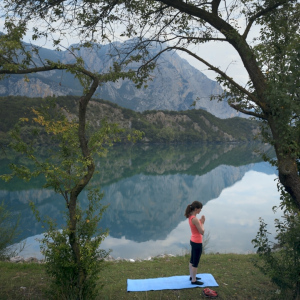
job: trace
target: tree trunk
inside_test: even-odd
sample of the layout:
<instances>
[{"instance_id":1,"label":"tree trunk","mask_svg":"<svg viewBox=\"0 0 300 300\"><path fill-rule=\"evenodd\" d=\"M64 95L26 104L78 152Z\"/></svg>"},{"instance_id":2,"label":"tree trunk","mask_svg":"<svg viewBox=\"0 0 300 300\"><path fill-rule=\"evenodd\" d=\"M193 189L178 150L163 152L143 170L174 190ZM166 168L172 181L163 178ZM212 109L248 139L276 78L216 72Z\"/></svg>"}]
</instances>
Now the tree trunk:
<instances>
[{"instance_id":1,"label":"tree trunk","mask_svg":"<svg viewBox=\"0 0 300 300\"><path fill-rule=\"evenodd\" d=\"M285 188L285 189L291 196L294 201L294 203L299 210L300 210L300 179L298 174L298 170L296 161L292 158L287 156L283 157L282 158L280 154L277 154L278 161L279 179L281 183ZM278 152L278 148L280 148L281 147L277 147L276 152Z\"/></svg>"},{"instance_id":2,"label":"tree trunk","mask_svg":"<svg viewBox=\"0 0 300 300\"><path fill-rule=\"evenodd\" d=\"M300 283L298 280L296 284L295 298L293 299L297 300L300 300Z\"/></svg>"},{"instance_id":3,"label":"tree trunk","mask_svg":"<svg viewBox=\"0 0 300 300\"><path fill-rule=\"evenodd\" d=\"M79 123L78 134L79 142L83 157L90 163L87 166L87 172L76 185L71 192L69 206L69 215L70 219L69 228L70 232L69 237L69 241L72 249L74 261L77 266L78 270L77 286L80 292L86 279L86 272L81 264L81 258L80 247L77 235L77 219L76 212L78 197L81 192L89 182L93 175L94 174L95 166L88 147L88 141L86 138L85 130L86 124L86 112L89 101L98 87L99 82L97 78L93 77L89 74L86 74L93 78L93 82L88 93L84 96L80 98L79 103L79 109L78 113L79 117Z\"/></svg>"},{"instance_id":4,"label":"tree trunk","mask_svg":"<svg viewBox=\"0 0 300 300\"><path fill-rule=\"evenodd\" d=\"M77 226L76 208L77 204L77 196L76 196L71 193L70 201L69 206L69 215L70 219L69 228L70 233L69 234L69 242L72 249L74 262L76 264L78 271L77 286L78 290L81 290L84 282L86 278L86 275L81 265L81 258L80 247L78 243L77 234L76 232Z\"/></svg>"},{"instance_id":5,"label":"tree trunk","mask_svg":"<svg viewBox=\"0 0 300 300\"><path fill-rule=\"evenodd\" d=\"M284 187L286 191L290 194L297 208L300 210L300 180L297 163L294 153L291 152L286 144L283 144L282 140L283 140L285 134L282 129L278 122L274 121L272 117L269 117L268 121L272 134L274 142L274 146L276 154L279 175L279 179L281 183Z\"/></svg>"}]
</instances>

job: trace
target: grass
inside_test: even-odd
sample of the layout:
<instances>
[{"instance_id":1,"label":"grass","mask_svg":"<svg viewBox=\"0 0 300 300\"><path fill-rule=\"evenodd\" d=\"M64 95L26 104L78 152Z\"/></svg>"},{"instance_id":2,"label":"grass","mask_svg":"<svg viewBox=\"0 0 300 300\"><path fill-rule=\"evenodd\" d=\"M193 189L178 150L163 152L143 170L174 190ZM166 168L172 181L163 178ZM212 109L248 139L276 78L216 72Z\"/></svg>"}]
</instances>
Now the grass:
<instances>
[{"instance_id":1,"label":"grass","mask_svg":"<svg viewBox=\"0 0 300 300\"><path fill-rule=\"evenodd\" d=\"M206 299L202 294L202 288L175 290L152 291L148 292L132 292L128 293L126 283L128 279L139 279L171 276L188 274L188 269L189 255L172 257L154 258L150 261L133 262L121 261L104 262L105 267L104 271L100 274L99 285L104 284L103 289L99 293L98 299L166 299ZM260 299L264 300L276 298L277 299L289 299L285 297L281 298L277 294L277 289L275 285L254 266L252 262L258 256L254 254L245 255L231 254L207 254L202 256L199 268L197 273L211 273L215 278L220 287L211 287L219 293L218 299L223 300L235 300ZM0 299L6 300L31 299L47 299L45 292L48 285L48 281L43 264L31 263L16 263L0 262Z\"/></svg>"}]
</instances>

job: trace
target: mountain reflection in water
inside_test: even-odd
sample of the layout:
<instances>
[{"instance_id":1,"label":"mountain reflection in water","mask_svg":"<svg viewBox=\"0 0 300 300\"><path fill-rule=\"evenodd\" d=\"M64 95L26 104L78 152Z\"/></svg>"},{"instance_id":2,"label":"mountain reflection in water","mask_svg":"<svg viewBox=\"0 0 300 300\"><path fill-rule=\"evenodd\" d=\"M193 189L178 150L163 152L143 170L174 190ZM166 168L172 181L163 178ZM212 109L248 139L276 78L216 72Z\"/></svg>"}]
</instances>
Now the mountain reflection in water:
<instances>
[{"instance_id":1,"label":"mountain reflection in water","mask_svg":"<svg viewBox=\"0 0 300 300\"><path fill-rule=\"evenodd\" d=\"M204 145L193 144L173 146L159 145L139 146L115 146L107 157L97 161L99 173L94 176L90 186L100 187L104 193L103 204L109 204L109 207L104 214L100 226L109 229L109 235L102 244L101 248L112 249L113 257L132 258L144 258L164 253L181 254L186 252L189 247L190 230L184 215L185 207L194 200L200 200L204 205L202 212L206 217L206 234L209 238L207 252L229 252L242 253L254 251L251 242L258 229L258 217L263 217L268 224L273 224L273 219L279 216L272 213L272 207L279 204L279 196L276 186L276 170L262 160L254 150L261 146L245 144L214 144ZM51 190L42 189L42 178L28 183L15 180L10 183L0 183L0 196L14 213L21 213L22 239L27 239L27 247L22 255L39 257L38 244L35 240L36 235L40 235L43 231L40 224L36 221L28 205L28 201L33 200L42 216L48 215L56 220L59 224L63 223L61 211L65 209L64 200ZM7 171L8 160L1 159L1 174ZM83 207L87 204L87 192L81 194L81 203Z\"/></svg>"}]
</instances>

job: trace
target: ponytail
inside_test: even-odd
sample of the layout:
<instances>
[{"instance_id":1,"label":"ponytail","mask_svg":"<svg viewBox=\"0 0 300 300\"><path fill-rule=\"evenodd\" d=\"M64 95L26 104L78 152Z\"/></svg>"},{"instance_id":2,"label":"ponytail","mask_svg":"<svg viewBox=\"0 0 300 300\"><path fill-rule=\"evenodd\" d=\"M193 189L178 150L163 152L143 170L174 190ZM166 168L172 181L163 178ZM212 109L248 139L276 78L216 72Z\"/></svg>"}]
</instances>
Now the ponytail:
<instances>
[{"instance_id":1,"label":"ponytail","mask_svg":"<svg viewBox=\"0 0 300 300\"><path fill-rule=\"evenodd\" d=\"M202 209L203 206L201 202L197 201L192 202L194 203L188 205L185 211L185 214L184 214L186 218L190 218L189 217L192 211L194 211L196 209Z\"/></svg>"}]
</instances>

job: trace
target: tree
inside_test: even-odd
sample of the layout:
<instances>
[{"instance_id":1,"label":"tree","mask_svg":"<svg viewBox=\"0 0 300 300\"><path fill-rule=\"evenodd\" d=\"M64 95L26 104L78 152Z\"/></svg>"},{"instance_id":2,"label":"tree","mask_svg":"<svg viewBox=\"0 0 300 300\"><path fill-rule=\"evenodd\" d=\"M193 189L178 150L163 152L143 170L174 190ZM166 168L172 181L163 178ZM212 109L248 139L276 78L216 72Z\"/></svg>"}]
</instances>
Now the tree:
<instances>
[{"instance_id":1,"label":"tree","mask_svg":"<svg viewBox=\"0 0 300 300\"><path fill-rule=\"evenodd\" d=\"M64 110L58 108L53 98L50 104L41 105L40 109L33 109L36 116L33 120L33 124L37 124L32 131L30 140L23 140L21 123L31 122L26 118L22 118L19 125L11 132L12 140L9 146L18 152L23 153L27 159L32 161L34 166L28 167L24 165L11 165L12 173L0 176L6 180L16 176L26 180L43 174L46 182L44 188L51 188L64 198L67 212L65 216L66 224L60 231L52 220L41 220L37 211L33 208L38 220L48 225L45 236L42 240L42 249L46 262L46 269L52 283L52 294L59 298L76 299L94 299L98 275L101 269L98 260L106 257L106 252L98 249L107 232L98 231L97 226L105 209L100 204L101 194L94 191L89 193L87 210L83 211L80 207L78 196L87 185L95 172L94 158L95 154L104 155L107 151L107 147L114 141L119 130L115 124L103 124L100 130L92 134L87 138L85 122L85 111L87 102L81 101L86 99L84 95L80 100L79 121L68 119ZM38 155L38 146L43 144L43 140L51 141L52 146L47 148L46 160Z\"/></svg>"},{"instance_id":2,"label":"tree","mask_svg":"<svg viewBox=\"0 0 300 300\"><path fill-rule=\"evenodd\" d=\"M229 99L228 103L238 111L259 119L265 128L263 137L275 147L280 182L291 196L295 206L300 210L300 188L299 165L300 148L299 137L299 50L299 3L294 0L243 0L232 2L217 0L208 1L194 0L184 1L180 0L116 1L41 1L5 0L6 8L24 21L32 20L45 21L48 26L42 33L36 26L34 37L45 36L51 32L60 33L60 37L55 40L56 45L60 42L62 37L72 28L81 36L83 42L89 41L112 40L116 37L115 23L122 29L118 36L129 38L135 38L130 49L125 49L128 55L140 53L140 70L154 62L162 52L172 50L186 52L218 74L218 79L227 88L226 95ZM210 41L230 44L238 54L249 76L248 84L243 86L220 69L202 58L191 48ZM167 45L154 57L148 57L147 49L154 42ZM251 42L249 35L256 24L260 27L260 33ZM57 20L61 22L57 27Z\"/></svg>"},{"instance_id":3,"label":"tree","mask_svg":"<svg viewBox=\"0 0 300 300\"><path fill-rule=\"evenodd\" d=\"M11 165L12 173L0 176L5 180L9 180L15 176L28 180L33 177L43 175L46 181L45 188L51 187L64 198L66 205L66 226L61 232L57 230L53 221L45 222L50 226L43 241L43 252L46 258L46 268L53 281L55 287L52 291L57 291L57 297L65 297L69 299L92 299L95 295L96 282L99 269L96 258L102 258L106 255L98 248L106 233L101 233L95 236L98 223L104 210L100 205L101 195L96 191L90 191L89 196L89 205L86 211L81 210L78 198L83 189L87 187L95 171L94 155L105 155L109 148L117 139L117 135L121 131L115 124L103 123L100 129L95 132L89 131L86 122L86 114L88 103L101 82L112 81L132 75L132 72L122 73L117 65L106 74L96 74L91 72L83 67L83 62L78 56L75 63L71 65L64 64L60 62L42 61L39 55L38 48L25 46L21 40L26 31L25 23L21 22L17 25L7 21L6 26L8 33L0 36L0 74L7 76L11 74L27 74L62 69L72 73L78 78L84 89L84 93L78 102L78 116L74 119L70 119L67 111L57 106L54 99L38 108L33 109L35 116L32 121L22 117L21 121L12 132L12 141L10 145L13 149L23 154L34 163L33 169L22 165ZM40 159L36 152L37 148L43 141L39 138L41 133L49 139L55 150L48 148L48 155L46 160ZM22 126L24 122L33 122L34 126L32 133L33 138L29 141L22 138ZM38 63L34 60L34 54L39 58ZM137 137L139 133L134 133L132 137Z\"/></svg>"}]
</instances>

